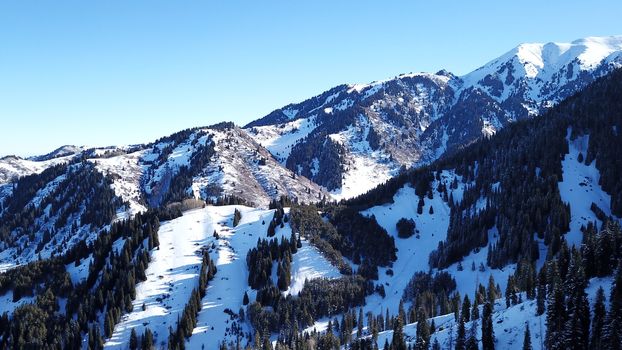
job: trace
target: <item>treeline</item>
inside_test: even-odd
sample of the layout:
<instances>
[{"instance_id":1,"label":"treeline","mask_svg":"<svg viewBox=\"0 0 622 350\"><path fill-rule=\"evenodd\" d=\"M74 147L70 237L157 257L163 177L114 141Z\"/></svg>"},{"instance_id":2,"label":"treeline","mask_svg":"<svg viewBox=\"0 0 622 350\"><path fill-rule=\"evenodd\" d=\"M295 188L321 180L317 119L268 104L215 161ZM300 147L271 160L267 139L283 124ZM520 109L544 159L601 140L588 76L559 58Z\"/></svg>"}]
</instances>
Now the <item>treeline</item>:
<instances>
[{"instance_id":1,"label":"treeline","mask_svg":"<svg viewBox=\"0 0 622 350\"><path fill-rule=\"evenodd\" d=\"M373 293L373 284L360 276L350 276L337 279L314 279L306 282L303 288L297 296L288 295L284 296L273 286L257 294L258 300L248 305L246 314L250 323L263 340L273 332L288 333L302 329L312 324L316 320L322 317L331 316L345 312L350 309L364 304L365 296Z\"/></svg>"}]
</instances>

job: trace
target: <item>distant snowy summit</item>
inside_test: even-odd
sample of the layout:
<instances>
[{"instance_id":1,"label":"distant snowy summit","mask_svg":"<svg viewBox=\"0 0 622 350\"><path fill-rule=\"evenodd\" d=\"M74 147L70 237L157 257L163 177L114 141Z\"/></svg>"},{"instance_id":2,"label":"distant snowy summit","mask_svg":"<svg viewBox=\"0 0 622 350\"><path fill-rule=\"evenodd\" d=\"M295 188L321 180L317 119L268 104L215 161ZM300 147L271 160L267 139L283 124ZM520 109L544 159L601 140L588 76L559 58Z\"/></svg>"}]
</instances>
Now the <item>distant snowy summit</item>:
<instances>
[{"instance_id":1,"label":"distant snowy summit","mask_svg":"<svg viewBox=\"0 0 622 350\"><path fill-rule=\"evenodd\" d=\"M300 103L290 104L248 124L245 128L259 143L266 147L283 165L329 189L335 199L348 198L362 193L398 173L401 168L425 164L482 136L489 136L511 122L537 115L586 86L595 79L622 65L622 36L584 38L568 43L542 43L522 44L466 75L457 76L443 69L435 74L425 73L404 74L391 79L364 84L340 85Z\"/></svg>"}]
</instances>

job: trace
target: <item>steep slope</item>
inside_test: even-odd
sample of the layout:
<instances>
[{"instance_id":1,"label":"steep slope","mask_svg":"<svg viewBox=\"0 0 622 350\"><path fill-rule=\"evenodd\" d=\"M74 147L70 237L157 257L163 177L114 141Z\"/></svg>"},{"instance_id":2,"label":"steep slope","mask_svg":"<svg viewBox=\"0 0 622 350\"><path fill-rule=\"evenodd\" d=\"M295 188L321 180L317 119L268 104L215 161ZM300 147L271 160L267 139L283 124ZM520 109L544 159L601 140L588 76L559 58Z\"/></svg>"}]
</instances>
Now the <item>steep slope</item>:
<instances>
[{"instance_id":1,"label":"steep slope","mask_svg":"<svg viewBox=\"0 0 622 350\"><path fill-rule=\"evenodd\" d=\"M40 173L44 170L52 166L59 164L66 163L72 159L74 155L68 155L70 156L56 157L44 160L37 160L25 159L15 156L6 156L0 159L0 187L21 177L37 173Z\"/></svg>"},{"instance_id":2,"label":"steep slope","mask_svg":"<svg viewBox=\"0 0 622 350\"><path fill-rule=\"evenodd\" d=\"M197 318L197 324L187 342L188 348L199 348L214 349L224 342L235 342L239 335L246 344L245 335L253 330L246 322L240 322L238 311L244 307L243 298L245 291L253 300L256 292L249 287L247 281L248 276L246 256L248 251L256 246L257 240L267 238L268 224L272 219L275 210L264 210L241 206L209 206L205 208L185 212L183 216L162 224L159 231L160 249L152 251L152 260L146 271L147 280L138 284L136 288L136 295L131 312L122 317L112 336L105 344L105 348L122 349L126 347L132 330L141 335L147 327L153 332L155 344L167 344L170 327L175 328L193 288L197 287L202 250L208 251L217 269L214 280L210 282ZM292 289L299 289L308 277L323 277L334 278L340 276L337 270L305 240L301 248L293 257ZM291 237L291 228L288 224L277 228L273 238L279 239ZM237 209L241 214L241 220L234 226L234 214Z\"/></svg>"},{"instance_id":3,"label":"steep slope","mask_svg":"<svg viewBox=\"0 0 622 350\"><path fill-rule=\"evenodd\" d=\"M341 85L301 103L289 105L247 125L246 130L288 168L311 179L333 191L334 199L351 198L397 174L403 166L408 167L429 163L443 154L465 145L482 136L490 136L511 122L537 115L578 91L597 78L622 65L622 36L580 39L570 43L522 44L478 69L461 77L442 71L435 74L406 74L384 81L367 84ZM364 182L355 182L363 177L369 178Z\"/></svg>"},{"instance_id":4,"label":"steep slope","mask_svg":"<svg viewBox=\"0 0 622 350\"><path fill-rule=\"evenodd\" d=\"M319 201L328 195L322 188L302 176L297 176L279 164L266 149L261 146L241 130L229 122L205 128L199 128L183 131L157 141L138 151L102 158L91 159L102 173L113 175L115 189L118 195L133 204L136 211L147 206L153 207L190 197L214 201L221 200L225 197L233 197L258 207L267 207L271 200L284 196L306 203Z\"/></svg>"}]
</instances>

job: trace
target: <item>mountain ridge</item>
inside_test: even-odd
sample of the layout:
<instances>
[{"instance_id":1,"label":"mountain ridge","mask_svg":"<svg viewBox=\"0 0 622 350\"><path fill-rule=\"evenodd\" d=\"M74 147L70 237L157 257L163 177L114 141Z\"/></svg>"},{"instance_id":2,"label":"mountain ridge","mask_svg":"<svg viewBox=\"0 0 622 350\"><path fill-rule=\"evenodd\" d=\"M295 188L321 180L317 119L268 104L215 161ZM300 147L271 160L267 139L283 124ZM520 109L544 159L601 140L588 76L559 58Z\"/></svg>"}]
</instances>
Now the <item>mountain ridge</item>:
<instances>
[{"instance_id":1,"label":"mountain ridge","mask_svg":"<svg viewBox=\"0 0 622 350\"><path fill-rule=\"evenodd\" d=\"M348 187L347 179L359 176L355 168L361 158L370 158L372 151L360 152L359 140L368 138L369 149L383 154L367 164L379 168L374 174L379 180L364 184L367 190L399 172L402 167L410 167L429 163L448 150L467 144L480 137L489 136L509 123L537 115L579 90L595 79L622 65L622 35L605 37L590 37L576 40L570 43L521 44L473 71L461 76L442 70L436 73L412 73L366 84L341 84L303 102L290 104L246 125L245 129L289 169L303 175L328 188L336 199L352 197L363 192ZM329 143L332 151L322 150ZM353 132L347 128L358 128L360 132ZM385 142L378 144L377 140L382 138ZM329 159L324 165L322 159Z\"/></svg>"}]
</instances>

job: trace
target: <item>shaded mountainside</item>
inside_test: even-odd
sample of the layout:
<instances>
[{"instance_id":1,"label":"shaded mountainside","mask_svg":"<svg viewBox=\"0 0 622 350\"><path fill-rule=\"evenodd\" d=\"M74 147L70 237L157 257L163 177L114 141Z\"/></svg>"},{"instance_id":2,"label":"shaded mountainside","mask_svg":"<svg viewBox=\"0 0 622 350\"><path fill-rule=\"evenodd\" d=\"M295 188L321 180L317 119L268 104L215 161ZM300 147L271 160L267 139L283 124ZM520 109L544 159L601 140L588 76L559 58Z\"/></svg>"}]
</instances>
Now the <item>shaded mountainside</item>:
<instances>
[{"instance_id":1,"label":"shaded mountainside","mask_svg":"<svg viewBox=\"0 0 622 350\"><path fill-rule=\"evenodd\" d=\"M492 135L509 123L537 115L581 89L597 78L622 64L622 37L617 37L587 38L568 43L522 44L471 73L459 77L445 71L434 74L421 73L401 75L392 79L369 84L341 85L301 103L291 104L247 125L246 130L288 168L297 172L328 188L337 199L353 197L397 174L402 166L409 167L428 163L446 152L470 143L480 137ZM366 182L359 179L365 176L375 178Z\"/></svg>"}]
</instances>

